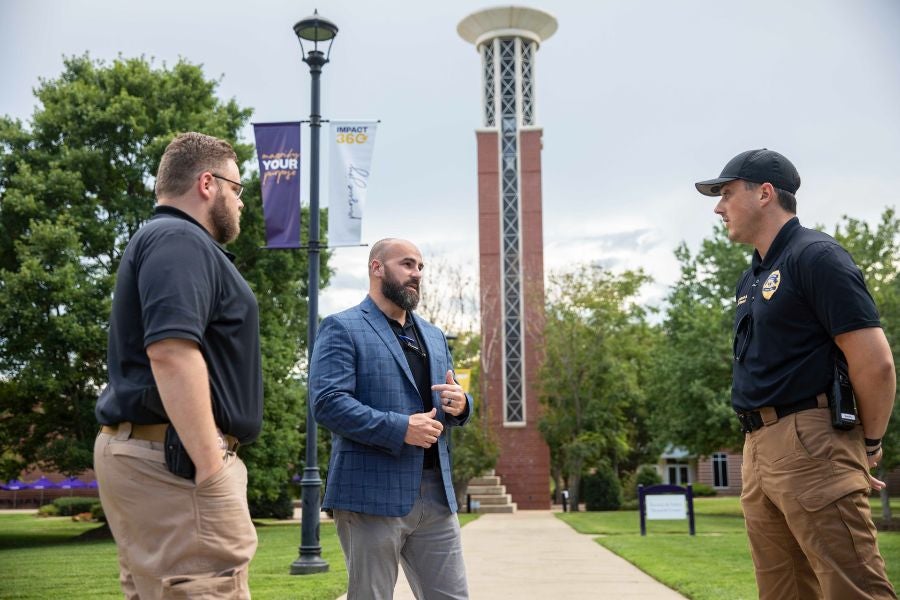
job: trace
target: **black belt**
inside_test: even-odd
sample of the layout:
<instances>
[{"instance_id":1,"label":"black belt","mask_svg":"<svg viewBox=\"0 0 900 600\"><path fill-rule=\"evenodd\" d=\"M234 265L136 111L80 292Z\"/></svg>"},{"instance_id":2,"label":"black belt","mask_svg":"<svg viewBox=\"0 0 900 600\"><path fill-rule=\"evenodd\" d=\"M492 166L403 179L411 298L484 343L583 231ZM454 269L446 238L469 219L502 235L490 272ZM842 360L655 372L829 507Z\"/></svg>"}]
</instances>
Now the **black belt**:
<instances>
[{"instance_id":1,"label":"black belt","mask_svg":"<svg viewBox=\"0 0 900 600\"><path fill-rule=\"evenodd\" d=\"M767 424L764 419L760 411L773 408L776 418L773 422L791 414L810 409L827 406L827 401L823 393L817 396L805 399L791 404L769 407L764 407L759 410L743 412L738 412L737 416L740 423L742 432L746 434L750 433L761 428Z\"/></svg>"}]
</instances>

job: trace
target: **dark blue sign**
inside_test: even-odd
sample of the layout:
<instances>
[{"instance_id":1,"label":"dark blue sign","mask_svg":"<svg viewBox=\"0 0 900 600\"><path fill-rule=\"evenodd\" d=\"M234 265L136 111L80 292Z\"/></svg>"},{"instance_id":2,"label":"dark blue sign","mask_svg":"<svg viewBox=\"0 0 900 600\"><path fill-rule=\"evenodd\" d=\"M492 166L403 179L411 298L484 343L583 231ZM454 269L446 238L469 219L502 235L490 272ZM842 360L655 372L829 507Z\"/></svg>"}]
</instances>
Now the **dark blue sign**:
<instances>
[{"instance_id":1,"label":"dark blue sign","mask_svg":"<svg viewBox=\"0 0 900 600\"><path fill-rule=\"evenodd\" d=\"M679 508L683 512L684 501L686 501L690 535L695 535L695 522L693 506L693 493L691 484L685 487L673 485L657 485L645 487L638 484L638 494L640 513L640 529L642 537L646 535L646 524L648 509L648 504L655 505L650 507L651 514L650 519L658 518L663 519L681 519L685 516L676 514ZM654 509L658 510L659 516L653 516ZM685 498L679 502L678 498L682 496ZM657 502L657 498L665 502Z\"/></svg>"}]
</instances>

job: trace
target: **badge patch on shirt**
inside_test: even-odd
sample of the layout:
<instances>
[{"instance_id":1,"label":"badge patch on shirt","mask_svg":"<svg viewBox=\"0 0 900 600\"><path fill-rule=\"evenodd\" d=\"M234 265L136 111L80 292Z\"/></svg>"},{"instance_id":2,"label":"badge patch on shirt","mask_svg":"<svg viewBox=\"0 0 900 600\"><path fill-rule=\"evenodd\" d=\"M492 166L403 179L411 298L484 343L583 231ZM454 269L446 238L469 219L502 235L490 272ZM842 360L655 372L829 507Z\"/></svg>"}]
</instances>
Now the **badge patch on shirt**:
<instances>
[{"instance_id":1,"label":"badge patch on shirt","mask_svg":"<svg viewBox=\"0 0 900 600\"><path fill-rule=\"evenodd\" d=\"M737 305L739 306L747 302L748 298L748 295L744 294L746 295L741 296L737 301Z\"/></svg>"},{"instance_id":2,"label":"badge patch on shirt","mask_svg":"<svg viewBox=\"0 0 900 600\"><path fill-rule=\"evenodd\" d=\"M775 270L769 275L764 284L762 290L762 295L765 300L770 300L779 287L781 280L781 275L779 270Z\"/></svg>"}]
</instances>

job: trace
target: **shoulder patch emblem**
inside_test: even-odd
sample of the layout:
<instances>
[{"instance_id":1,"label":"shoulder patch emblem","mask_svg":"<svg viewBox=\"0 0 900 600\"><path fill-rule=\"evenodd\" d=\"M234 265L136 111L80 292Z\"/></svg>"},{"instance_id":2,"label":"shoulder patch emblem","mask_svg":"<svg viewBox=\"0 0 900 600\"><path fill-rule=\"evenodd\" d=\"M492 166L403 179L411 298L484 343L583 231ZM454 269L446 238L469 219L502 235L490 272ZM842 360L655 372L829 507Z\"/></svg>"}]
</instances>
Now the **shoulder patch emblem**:
<instances>
[{"instance_id":1,"label":"shoulder patch emblem","mask_svg":"<svg viewBox=\"0 0 900 600\"><path fill-rule=\"evenodd\" d=\"M737 301L737 305L739 306L747 302L748 298L748 295L744 294L746 295L741 296Z\"/></svg>"},{"instance_id":2,"label":"shoulder patch emblem","mask_svg":"<svg viewBox=\"0 0 900 600\"><path fill-rule=\"evenodd\" d=\"M764 284L762 290L762 295L765 300L769 300L776 292L781 282L781 275L780 270L775 270L769 275Z\"/></svg>"}]
</instances>

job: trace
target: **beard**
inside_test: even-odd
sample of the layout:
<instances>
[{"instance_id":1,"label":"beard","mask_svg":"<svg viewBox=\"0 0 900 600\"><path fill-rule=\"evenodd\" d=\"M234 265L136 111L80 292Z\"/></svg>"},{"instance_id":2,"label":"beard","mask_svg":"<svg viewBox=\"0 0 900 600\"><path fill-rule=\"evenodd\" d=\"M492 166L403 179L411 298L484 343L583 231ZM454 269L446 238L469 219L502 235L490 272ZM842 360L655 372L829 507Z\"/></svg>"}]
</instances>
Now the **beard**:
<instances>
[{"instance_id":1,"label":"beard","mask_svg":"<svg viewBox=\"0 0 900 600\"><path fill-rule=\"evenodd\" d=\"M222 244L226 244L237 238L240 232L239 212L232 212L228 208L224 194L219 191L210 210L210 218L213 231L211 232L215 240Z\"/></svg>"},{"instance_id":2,"label":"beard","mask_svg":"<svg viewBox=\"0 0 900 600\"><path fill-rule=\"evenodd\" d=\"M415 309L418 304L420 298L418 293L419 285L417 281L412 280L402 283L392 276L386 264L384 267L386 277L382 279L381 288L382 294L389 300L401 308L407 311L411 311ZM409 289L407 285L415 286L415 290Z\"/></svg>"}]
</instances>

